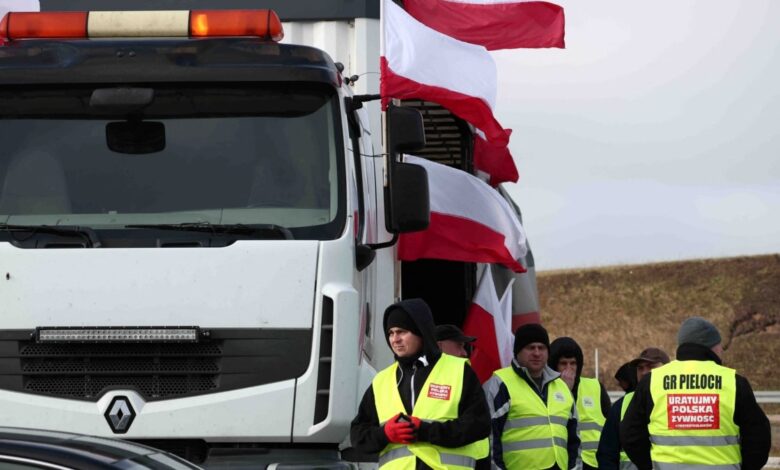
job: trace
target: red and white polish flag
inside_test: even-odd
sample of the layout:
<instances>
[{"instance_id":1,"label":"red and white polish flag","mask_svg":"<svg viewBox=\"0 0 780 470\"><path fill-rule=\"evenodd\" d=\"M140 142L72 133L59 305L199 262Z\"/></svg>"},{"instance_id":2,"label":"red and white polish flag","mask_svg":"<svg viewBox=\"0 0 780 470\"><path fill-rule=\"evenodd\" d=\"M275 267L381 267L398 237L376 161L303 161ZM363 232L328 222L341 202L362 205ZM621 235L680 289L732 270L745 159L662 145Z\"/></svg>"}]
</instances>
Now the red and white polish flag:
<instances>
[{"instance_id":1,"label":"red and white polish flag","mask_svg":"<svg viewBox=\"0 0 780 470\"><path fill-rule=\"evenodd\" d=\"M420 99L438 103L485 134L485 139L493 145L506 146L509 141L509 134L498 122L493 115L497 86L497 72L494 60L484 47L463 42L436 31L417 21L391 0L384 0L384 53L380 59L380 92L384 109L391 98L406 99Z\"/></svg>"},{"instance_id":2,"label":"red and white polish flag","mask_svg":"<svg viewBox=\"0 0 780 470\"><path fill-rule=\"evenodd\" d=\"M511 308L512 302L512 281L507 287L500 300L497 296L496 289L493 279L490 265L485 265L475 296L467 314L463 327L464 333L477 338L473 346L473 350L470 360L472 366L481 382L488 380L495 370L508 366L512 360L514 339Z\"/></svg>"},{"instance_id":3,"label":"red and white polish flag","mask_svg":"<svg viewBox=\"0 0 780 470\"><path fill-rule=\"evenodd\" d=\"M484 134L478 130L474 133L474 150L473 156L475 169L485 175L489 184L494 187L505 182L517 182L519 178L518 171L513 158L507 145L493 145L484 138ZM506 131L511 134L511 128Z\"/></svg>"},{"instance_id":4,"label":"red and white polish flag","mask_svg":"<svg viewBox=\"0 0 780 470\"><path fill-rule=\"evenodd\" d=\"M510 309L512 313L511 330L514 331L521 326L531 323L541 323L540 310L536 277L532 254L529 252L524 259L523 264L527 270L525 273L516 273L500 265L492 265L494 280L499 287L503 285L511 285L512 295L512 304Z\"/></svg>"},{"instance_id":5,"label":"red and white polish flag","mask_svg":"<svg viewBox=\"0 0 780 470\"><path fill-rule=\"evenodd\" d=\"M412 261L423 258L485 263L499 263L517 272L525 272L525 267L519 262L527 253L526 235L520 222L509 203L494 189L478 178L463 171L424 159L407 155L403 161L421 166L427 170L429 184L431 217L429 227L423 231L400 234L398 256L401 261Z\"/></svg>"},{"instance_id":6,"label":"red and white polish flag","mask_svg":"<svg viewBox=\"0 0 780 470\"><path fill-rule=\"evenodd\" d=\"M526 239L526 254L521 263L527 270L523 273L515 273L499 265L493 265L493 275L498 286L508 285L513 279L512 288L512 331L525 324L532 323L541 323L540 306L535 268L535 262L529 242ZM523 223L522 214L520 208L508 193L504 187L498 187L497 191L502 195L512 208L521 224Z\"/></svg>"},{"instance_id":7,"label":"red and white polish flag","mask_svg":"<svg viewBox=\"0 0 780 470\"><path fill-rule=\"evenodd\" d=\"M565 21L563 8L556 4L538 1L494 0L404 0L405 9L416 19L437 31L465 42L485 46L488 50L522 48L546 48L551 47L564 48Z\"/></svg>"}]
</instances>

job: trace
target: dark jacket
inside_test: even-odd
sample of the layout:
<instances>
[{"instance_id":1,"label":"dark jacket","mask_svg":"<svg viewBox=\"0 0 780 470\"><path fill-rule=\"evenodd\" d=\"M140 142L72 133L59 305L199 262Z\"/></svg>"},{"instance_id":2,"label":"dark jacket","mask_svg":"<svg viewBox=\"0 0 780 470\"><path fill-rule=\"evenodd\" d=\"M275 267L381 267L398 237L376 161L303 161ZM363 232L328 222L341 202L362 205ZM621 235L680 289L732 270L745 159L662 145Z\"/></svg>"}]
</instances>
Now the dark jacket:
<instances>
[{"instance_id":1,"label":"dark jacket","mask_svg":"<svg viewBox=\"0 0 780 470\"><path fill-rule=\"evenodd\" d=\"M548 360L548 364L551 369L557 370L558 363L561 358L575 358L577 362L577 370L576 374L578 378L581 374L584 366L584 356L581 348L573 338L567 337L559 337L550 344Z\"/></svg>"},{"instance_id":2,"label":"dark jacket","mask_svg":"<svg viewBox=\"0 0 780 470\"><path fill-rule=\"evenodd\" d=\"M464 375L461 399L458 407L459 415L457 419L441 422L423 422L417 434L417 440L445 447L459 447L488 437L490 432L490 417L481 384L470 366L467 363L464 367ZM434 337L434 325L429 308L425 303L417 299L410 299L391 305L385 312L383 322L385 332L388 313L391 309L400 307L406 311L418 327L423 339L423 352L419 357L408 360L398 360L399 365L396 375L399 392L407 414L413 415L412 401L418 397L425 381L441 355ZM360 404L357 415L351 423L350 439L353 447L363 454L376 454L389 444L383 428L379 422L372 387L368 386ZM479 461L476 468L489 468L489 457ZM430 468L418 459L416 467L420 469Z\"/></svg>"},{"instance_id":3,"label":"dark jacket","mask_svg":"<svg viewBox=\"0 0 780 470\"><path fill-rule=\"evenodd\" d=\"M558 363L561 358L575 358L577 362L577 367L576 376L572 392L576 404L578 393L578 389L582 372L584 365L584 356L581 348L573 338L567 337L559 337L551 343L548 364L551 369L557 370ZM602 414L606 419L611 405L611 401L607 392L603 384L599 383L601 391L600 394L600 402ZM585 470L589 470L593 468L583 462L581 467Z\"/></svg>"},{"instance_id":4,"label":"dark jacket","mask_svg":"<svg viewBox=\"0 0 780 470\"><path fill-rule=\"evenodd\" d=\"M749 382L742 376L736 374L736 394L734 420L740 431L742 470L760 470L767 461L771 444L771 428L767 417L757 403ZM649 417L654 405L650 391L650 382L651 372L639 382L633 399L620 426L620 436L621 444L631 460L641 470L652 468L648 427ZM677 361L713 361L721 365L721 359L708 348L692 344L681 344L677 351Z\"/></svg>"},{"instance_id":5,"label":"dark jacket","mask_svg":"<svg viewBox=\"0 0 780 470\"><path fill-rule=\"evenodd\" d=\"M562 358L575 358L577 361L577 372L572 393L576 402L579 383L584 365L584 359L582 349L575 340L569 337L560 337L553 341L550 346L550 352L548 360L548 364L551 369L557 370L558 361ZM601 390L600 401L602 413L606 419L611 405L611 401L605 387L600 382Z\"/></svg>"},{"instance_id":6,"label":"dark jacket","mask_svg":"<svg viewBox=\"0 0 780 470\"><path fill-rule=\"evenodd\" d=\"M483 385L492 416L492 452L494 465L501 469L506 469L503 459L503 448L501 439L511 405L510 396L507 387L499 377L495 374ZM513 360L511 365L513 369L522 379L526 381L546 404L549 385L553 380L561 380L559 374L547 366L543 372L541 389L528 374L526 369ZM567 441L569 468L573 468L577 460L580 441L577 431L576 408L576 403L572 409L571 417L567 423L568 436Z\"/></svg>"},{"instance_id":7,"label":"dark jacket","mask_svg":"<svg viewBox=\"0 0 780 470\"><path fill-rule=\"evenodd\" d=\"M623 403L624 397L620 397L611 407L602 430L596 456L600 470L619 470L620 466L620 456L621 448L619 438L620 414Z\"/></svg>"}]
</instances>

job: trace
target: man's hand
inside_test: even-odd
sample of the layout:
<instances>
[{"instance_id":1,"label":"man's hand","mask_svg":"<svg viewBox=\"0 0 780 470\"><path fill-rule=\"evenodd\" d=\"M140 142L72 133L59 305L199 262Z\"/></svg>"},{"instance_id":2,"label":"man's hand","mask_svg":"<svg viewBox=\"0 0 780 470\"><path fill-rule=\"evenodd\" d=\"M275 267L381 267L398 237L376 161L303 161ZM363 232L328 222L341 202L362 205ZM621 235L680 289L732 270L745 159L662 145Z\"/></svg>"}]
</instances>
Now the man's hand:
<instances>
[{"instance_id":1,"label":"man's hand","mask_svg":"<svg viewBox=\"0 0 780 470\"><path fill-rule=\"evenodd\" d=\"M398 420L401 414L399 413L386 422L384 426L384 432L390 443L403 444L408 444L414 442L414 436L415 428L412 422Z\"/></svg>"},{"instance_id":2,"label":"man's hand","mask_svg":"<svg viewBox=\"0 0 780 470\"><path fill-rule=\"evenodd\" d=\"M576 371L570 368L566 368L561 372L561 376L562 380L566 383L569 389L573 391L573 389L576 377Z\"/></svg>"},{"instance_id":3,"label":"man's hand","mask_svg":"<svg viewBox=\"0 0 780 470\"><path fill-rule=\"evenodd\" d=\"M411 423L413 426L415 431L419 429L420 427L421 421L419 418L412 416L410 416Z\"/></svg>"},{"instance_id":4,"label":"man's hand","mask_svg":"<svg viewBox=\"0 0 780 470\"><path fill-rule=\"evenodd\" d=\"M422 422L419 418L412 416L410 416L411 423L413 427L414 437L415 441L419 439L418 432L419 430Z\"/></svg>"}]
</instances>

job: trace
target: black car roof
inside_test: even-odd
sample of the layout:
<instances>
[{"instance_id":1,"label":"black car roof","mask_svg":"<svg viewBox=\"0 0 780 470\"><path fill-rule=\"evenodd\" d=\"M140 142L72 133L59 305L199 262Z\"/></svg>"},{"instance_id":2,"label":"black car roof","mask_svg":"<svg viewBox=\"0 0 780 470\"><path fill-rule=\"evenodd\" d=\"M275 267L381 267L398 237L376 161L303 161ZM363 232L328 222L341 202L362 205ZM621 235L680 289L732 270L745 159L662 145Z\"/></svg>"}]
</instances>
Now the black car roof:
<instances>
[{"instance_id":1,"label":"black car roof","mask_svg":"<svg viewBox=\"0 0 780 470\"><path fill-rule=\"evenodd\" d=\"M118 468L133 469L179 469L184 470L197 469L198 467L180 458L156 449L127 441L54 431L31 429L0 427L0 457L9 455L24 458L36 459L64 466L86 470Z\"/></svg>"},{"instance_id":2,"label":"black car roof","mask_svg":"<svg viewBox=\"0 0 780 470\"><path fill-rule=\"evenodd\" d=\"M240 82L319 82L340 86L338 72L331 58L321 50L306 46L279 44L252 38L216 38L186 39L142 39L44 40L40 39L16 40L0 47L0 85L105 83Z\"/></svg>"}]
</instances>

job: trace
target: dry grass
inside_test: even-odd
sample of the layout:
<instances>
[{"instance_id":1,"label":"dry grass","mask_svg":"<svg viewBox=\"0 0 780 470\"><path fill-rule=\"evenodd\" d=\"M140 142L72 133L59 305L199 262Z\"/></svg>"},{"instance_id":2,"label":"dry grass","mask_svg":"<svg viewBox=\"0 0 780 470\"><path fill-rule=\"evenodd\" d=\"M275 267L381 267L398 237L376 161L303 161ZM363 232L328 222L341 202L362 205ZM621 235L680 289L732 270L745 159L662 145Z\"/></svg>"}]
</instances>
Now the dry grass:
<instances>
[{"instance_id":1,"label":"dry grass","mask_svg":"<svg viewBox=\"0 0 780 470\"><path fill-rule=\"evenodd\" d=\"M599 376L609 389L618 389L612 377L618 366L634 357L646 346L660 346L673 357L676 346L676 333L680 323L688 316L699 315L712 321L720 330L727 348L724 358L725 363L749 379L755 390L780 390L780 374L776 373L776 359L780 353L780 255L705 260L539 273L538 280L542 318L552 337L571 336L582 346L585 356L585 375L594 375L594 348L599 349Z\"/></svg>"}]
</instances>

